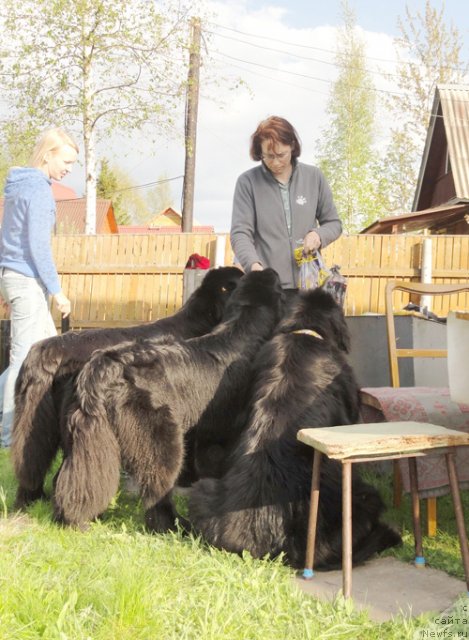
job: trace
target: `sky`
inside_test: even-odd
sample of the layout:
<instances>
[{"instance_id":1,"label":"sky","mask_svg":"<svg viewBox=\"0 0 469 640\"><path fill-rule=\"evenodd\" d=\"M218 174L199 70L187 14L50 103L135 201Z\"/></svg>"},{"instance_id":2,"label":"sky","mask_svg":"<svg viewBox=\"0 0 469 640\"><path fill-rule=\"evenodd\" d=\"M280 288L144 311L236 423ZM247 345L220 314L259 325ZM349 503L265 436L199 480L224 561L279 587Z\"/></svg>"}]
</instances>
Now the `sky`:
<instances>
[{"instance_id":1,"label":"sky","mask_svg":"<svg viewBox=\"0 0 469 640\"><path fill-rule=\"evenodd\" d=\"M249 157L250 137L260 121L270 115L279 115L288 119L299 133L303 146L301 161L315 164L316 142L328 123L327 107L330 90L336 76L333 51L336 39L336 28L341 25L341 0L231 0L223 1L207 0L211 19L203 23L204 35L197 132L194 213L194 221L203 225L213 225L217 233L229 232L233 194L237 176L255 165ZM367 60L378 94L394 89L383 77L383 70L392 71L395 58L393 40L398 34L397 23L399 15L404 18L406 5L413 14L424 11L426 0L397 0L381 2L374 0L349 0L366 47ZM147 185L164 177L175 178L171 182L174 209L181 211L182 175L184 171L184 146L182 137L178 140L159 140L152 149L145 134L133 138L130 144L120 140L97 150L127 171L136 185ZM469 43L469 0L446 0L444 13L447 26L452 21ZM82 196L84 189L83 169L78 168L64 181ZM385 142L390 120L381 111L378 120L378 139ZM441 8L441 0L431 0L432 7ZM245 82L240 88L232 89L240 78ZM464 57L469 60L469 44ZM213 76L218 77L218 84L213 83Z\"/></svg>"}]
</instances>

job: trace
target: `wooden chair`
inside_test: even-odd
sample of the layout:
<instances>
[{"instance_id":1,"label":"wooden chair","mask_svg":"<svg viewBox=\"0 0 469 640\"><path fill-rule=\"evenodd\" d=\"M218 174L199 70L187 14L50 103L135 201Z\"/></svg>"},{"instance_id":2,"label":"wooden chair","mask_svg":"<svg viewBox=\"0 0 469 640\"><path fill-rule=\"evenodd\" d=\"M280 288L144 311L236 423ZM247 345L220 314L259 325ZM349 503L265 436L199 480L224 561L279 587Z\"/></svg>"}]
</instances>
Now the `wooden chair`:
<instances>
[{"instance_id":1,"label":"wooden chair","mask_svg":"<svg viewBox=\"0 0 469 640\"><path fill-rule=\"evenodd\" d=\"M445 296L469 292L469 284L429 284L400 281L391 281L386 284L385 295L385 312L391 385L396 391L391 395L413 401L417 405L419 392L425 391L417 387L412 388L400 386L399 363L400 358L447 358L447 348L428 348L400 347L396 333L394 302L394 295L396 291L423 296ZM438 416L432 415L431 422L445 426L455 427L449 420L448 409L462 415L461 425L469 429L469 416L466 425L463 414L456 402L450 405L448 401L449 389L436 387L433 392L436 399L440 396L445 399L445 413L441 415L441 422ZM363 402L383 412L385 419L400 419L393 416L386 416L383 399L385 395L389 396L389 390L377 388L368 388L361 391ZM427 519L428 535L435 535L437 518L436 509L436 496L429 496L427 500ZM394 502L397 507L400 503L402 488L402 479L398 460L394 464ZM429 390L425 389L427 396Z\"/></svg>"},{"instance_id":2,"label":"wooden chair","mask_svg":"<svg viewBox=\"0 0 469 640\"><path fill-rule=\"evenodd\" d=\"M339 461L342 466L342 552L343 594L346 598L351 596L352 586L352 464L404 458L408 459L411 484L413 523L415 544L415 567L425 567L425 559L423 555L418 488L418 475L416 459L431 454L445 454L448 477L453 502L467 589L469 593L469 552L462 505L454 456L455 451L462 444L466 449L469 444L469 434L426 423L406 422L391 422L372 424L360 424L322 428L302 428L297 435L298 440L314 448L310 505L304 578L312 579L314 575L313 567L318 507L320 496L320 472L322 455Z\"/></svg>"}]
</instances>

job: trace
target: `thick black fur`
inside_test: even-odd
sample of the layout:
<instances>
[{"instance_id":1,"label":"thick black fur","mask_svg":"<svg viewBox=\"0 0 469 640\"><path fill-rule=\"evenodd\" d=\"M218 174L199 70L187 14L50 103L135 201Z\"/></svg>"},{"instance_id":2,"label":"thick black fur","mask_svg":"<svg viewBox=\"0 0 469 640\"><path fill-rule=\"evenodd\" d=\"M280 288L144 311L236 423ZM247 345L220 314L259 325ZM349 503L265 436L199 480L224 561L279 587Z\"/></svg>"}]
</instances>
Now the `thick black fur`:
<instances>
[{"instance_id":1,"label":"thick black fur","mask_svg":"<svg viewBox=\"0 0 469 640\"><path fill-rule=\"evenodd\" d=\"M68 389L66 396L71 402L69 381L74 378L95 350L114 346L126 341L141 339L152 339L163 336L172 336L181 340L207 334L220 322L227 301L243 275L242 271L235 267L222 267L209 271L198 288L178 312L171 316L154 322L125 328L110 328L70 332L41 341L32 347L20 370L16 385L15 402L15 417L11 452L14 468L19 485L16 498L16 507L21 508L44 495L43 486L44 478L61 444L59 418L60 412L64 410L63 394Z\"/></svg>"},{"instance_id":2,"label":"thick black fur","mask_svg":"<svg viewBox=\"0 0 469 640\"><path fill-rule=\"evenodd\" d=\"M286 561L294 567L303 567L304 559L311 483L312 449L296 441L299 428L331 426L358 422L359 412L359 388L346 358L349 345L349 335L342 311L327 292L318 289L302 294L281 325L280 333L262 347L254 364L253 397L246 427L237 446L226 464L226 472L220 479L204 478L189 489L189 518L195 531L216 547L239 553L247 549L254 557L277 556L284 552ZM377 491L355 475L353 487L353 561L357 563L365 560L375 553L400 542L400 535L379 520L384 506ZM337 464L323 460L315 558L315 567L330 568L340 566L342 550L341 541L341 494L340 471ZM302 329L313 329L323 338L295 332Z\"/></svg>"},{"instance_id":3,"label":"thick black fur","mask_svg":"<svg viewBox=\"0 0 469 640\"><path fill-rule=\"evenodd\" d=\"M215 396L221 380L241 358L251 359L265 340L269 339L283 312L284 296L277 274L270 269L245 275L228 301L222 322L208 335L183 342L168 343L144 340L110 349L97 351L83 368L76 380L76 409L70 416L62 437L64 444L64 460L57 477L54 498L56 519L67 524L82 526L105 510L117 490L121 465L133 475L140 488L146 515L147 526L153 531L164 531L175 527L175 515L170 496L183 464L185 433L194 427Z\"/></svg>"}]
</instances>

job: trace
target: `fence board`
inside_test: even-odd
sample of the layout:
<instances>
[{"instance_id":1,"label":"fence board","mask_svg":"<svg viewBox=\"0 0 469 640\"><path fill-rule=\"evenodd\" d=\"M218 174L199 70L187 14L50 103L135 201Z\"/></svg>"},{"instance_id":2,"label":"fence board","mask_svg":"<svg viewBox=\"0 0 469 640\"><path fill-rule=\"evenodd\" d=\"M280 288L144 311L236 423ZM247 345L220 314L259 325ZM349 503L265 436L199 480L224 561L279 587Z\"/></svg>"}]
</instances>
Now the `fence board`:
<instances>
[{"instance_id":1,"label":"fence board","mask_svg":"<svg viewBox=\"0 0 469 640\"><path fill-rule=\"evenodd\" d=\"M117 326L155 320L173 313L182 305L182 276L184 267L190 254L197 253L208 257L215 265L217 236L213 234L188 234L101 235L97 236L65 235L55 236L52 241L53 251L64 291L72 300L72 326L77 327L113 325ZM359 235L342 237L322 251L327 265L338 264L348 280L345 312L349 315L384 312L384 289L388 279L420 280L423 235ZM469 235L447 236L432 236L432 278L434 282L467 282L469 275ZM441 298L434 310L439 315L446 315L449 308L469 309L469 295L461 295ZM233 264L233 254L227 234L223 234L225 242L225 264ZM408 297L396 294L396 309L408 303ZM55 323L60 324L58 316L54 311Z\"/></svg>"}]
</instances>

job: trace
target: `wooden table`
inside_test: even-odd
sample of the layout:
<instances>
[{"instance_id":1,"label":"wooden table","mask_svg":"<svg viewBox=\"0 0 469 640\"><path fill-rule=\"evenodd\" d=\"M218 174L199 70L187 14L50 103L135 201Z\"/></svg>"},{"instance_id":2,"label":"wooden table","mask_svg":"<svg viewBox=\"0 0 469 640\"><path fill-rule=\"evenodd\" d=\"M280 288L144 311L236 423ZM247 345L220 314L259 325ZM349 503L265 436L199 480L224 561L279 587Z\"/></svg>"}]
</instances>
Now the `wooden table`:
<instances>
[{"instance_id":1,"label":"wooden table","mask_svg":"<svg viewBox=\"0 0 469 640\"><path fill-rule=\"evenodd\" d=\"M297 433L298 440L314 448L310 508L304 578L309 579L314 576L313 566L318 508L320 492L320 471L322 455L340 461L342 465L342 525L343 547L342 567L343 575L343 594L346 598L351 596L352 573L352 464L356 462L365 462L404 458L408 458L412 501L413 525L415 544L415 566L425 566L422 546L422 539L416 458L430 454L440 453L445 455L447 469L453 502L467 587L469 594L469 552L454 456L456 447L469 445L469 434L428 423L410 422L386 422L349 425L321 428L303 428Z\"/></svg>"}]
</instances>

